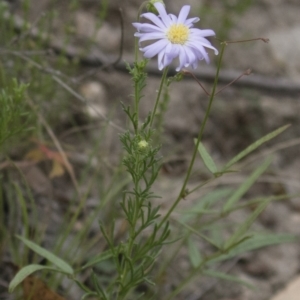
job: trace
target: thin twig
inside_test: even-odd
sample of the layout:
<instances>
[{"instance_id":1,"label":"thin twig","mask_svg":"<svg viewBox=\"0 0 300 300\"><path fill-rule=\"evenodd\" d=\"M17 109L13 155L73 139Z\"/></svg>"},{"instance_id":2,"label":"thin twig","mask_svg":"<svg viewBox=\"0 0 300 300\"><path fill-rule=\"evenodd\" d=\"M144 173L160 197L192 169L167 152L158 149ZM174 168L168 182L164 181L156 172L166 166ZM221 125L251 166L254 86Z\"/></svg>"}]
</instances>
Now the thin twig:
<instances>
[{"instance_id":1,"label":"thin twig","mask_svg":"<svg viewBox=\"0 0 300 300\"><path fill-rule=\"evenodd\" d=\"M235 83L243 77L243 76L247 75L247 76L251 74L252 70L251 69L247 69L247 70L235 79L230 82L226 85L216 92L216 95L220 93L220 92L224 90L228 87L234 83Z\"/></svg>"},{"instance_id":2,"label":"thin twig","mask_svg":"<svg viewBox=\"0 0 300 300\"><path fill-rule=\"evenodd\" d=\"M219 39L216 40L220 40L218 41L222 42L226 44L241 43L249 42L258 41L262 41L266 43L270 42L269 41L269 39L267 38L253 38L251 39L239 40L227 41L223 41Z\"/></svg>"}]
</instances>

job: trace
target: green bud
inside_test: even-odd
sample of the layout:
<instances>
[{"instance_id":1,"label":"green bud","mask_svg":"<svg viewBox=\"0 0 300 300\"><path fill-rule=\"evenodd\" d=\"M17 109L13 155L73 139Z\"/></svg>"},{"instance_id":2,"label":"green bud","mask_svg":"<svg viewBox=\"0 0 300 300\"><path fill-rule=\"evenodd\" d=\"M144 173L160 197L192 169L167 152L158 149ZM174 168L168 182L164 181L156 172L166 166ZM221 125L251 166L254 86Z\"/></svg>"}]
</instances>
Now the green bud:
<instances>
[{"instance_id":1,"label":"green bud","mask_svg":"<svg viewBox=\"0 0 300 300\"><path fill-rule=\"evenodd\" d=\"M149 145L147 141L143 140L141 140L138 144L139 150L143 150L142 151L146 149L148 146Z\"/></svg>"},{"instance_id":2,"label":"green bud","mask_svg":"<svg viewBox=\"0 0 300 300\"><path fill-rule=\"evenodd\" d=\"M146 8L148 12L151 12L157 15L158 13L158 12L155 7L154 4L158 2L163 4L165 6L164 2L162 1L164 0L151 0L147 3Z\"/></svg>"}]
</instances>

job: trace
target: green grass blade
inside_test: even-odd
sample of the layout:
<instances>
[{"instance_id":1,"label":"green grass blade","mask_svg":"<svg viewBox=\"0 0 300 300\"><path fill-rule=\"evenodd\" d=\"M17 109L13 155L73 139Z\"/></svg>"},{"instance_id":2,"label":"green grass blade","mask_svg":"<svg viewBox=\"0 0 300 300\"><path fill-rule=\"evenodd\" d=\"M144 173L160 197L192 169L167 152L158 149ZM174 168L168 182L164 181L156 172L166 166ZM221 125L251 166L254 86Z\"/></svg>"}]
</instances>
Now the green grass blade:
<instances>
[{"instance_id":1,"label":"green grass blade","mask_svg":"<svg viewBox=\"0 0 300 300\"><path fill-rule=\"evenodd\" d=\"M35 264L31 264L19 270L19 271L12 280L9 285L9 291L10 293L13 292L16 287L26 278L33 273L40 270L45 270L58 271L57 269L51 267Z\"/></svg>"},{"instance_id":2,"label":"green grass blade","mask_svg":"<svg viewBox=\"0 0 300 300\"><path fill-rule=\"evenodd\" d=\"M98 255L97 255L88 261L84 266L80 268L82 270L95 265L112 257L113 255L111 250L108 250L104 252Z\"/></svg>"},{"instance_id":3,"label":"green grass blade","mask_svg":"<svg viewBox=\"0 0 300 300\"><path fill-rule=\"evenodd\" d=\"M217 271L209 270L205 270L201 273L207 276L216 278L229 281L238 283L243 285L249 288L253 289L254 287L254 286L239 278L235 276L229 275L228 274Z\"/></svg>"},{"instance_id":4,"label":"green grass blade","mask_svg":"<svg viewBox=\"0 0 300 300\"><path fill-rule=\"evenodd\" d=\"M272 132L263 137L252 144L229 161L223 168L220 172L222 173L224 172L233 165L240 160L266 142L272 139L287 129L290 125L290 124L283 126Z\"/></svg>"},{"instance_id":5,"label":"green grass blade","mask_svg":"<svg viewBox=\"0 0 300 300\"><path fill-rule=\"evenodd\" d=\"M239 255L246 252L255 250L263 247L280 244L293 242L300 241L298 240L300 239L295 236L286 234L254 234L252 238L245 241L241 244L234 248L230 250L228 254L224 254L210 261L209 260L209 264L214 263L221 261L223 261Z\"/></svg>"},{"instance_id":6,"label":"green grass blade","mask_svg":"<svg viewBox=\"0 0 300 300\"><path fill-rule=\"evenodd\" d=\"M230 210L232 209L232 208L241 198L249 189L255 182L266 170L269 166L271 162L271 158L267 158L262 165L259 166L250 176L247 180L243 182L240 186L232 195L226 202L223 207L223 212L226 213Z\"/></svg>"},{"instance_id":7,"label":"green grass blade","mask_svg":"<svg viewBox=\"0 0 300 300\"><path fill-rule=\"evenodd\" d=\"M205 165L212 174L216 174L218 171L215 163L213 159L207 151L202 143L200 141L198 148L198 150L203 161Z\"/></svg>"},{"instance_id":8,"label":"green grass blade","mask_svg":"<svg viewBox=\"0 0 300 300\"><path fill-rule=\"evenodd\" d=\"M36 244L35 243L30 241L23 237L17 235L17 238L21 240L25 245L35 252L41 256L45 258L51 262L56 266L64 273L71 275L73 275L74 272L71 266L67 263L52 253Z\"/></svg>"},{"instance_id":9,"label":"green grass blade","mask_svg":"<svg viewBox=\"0 0 300 300\"><path fill-rule=\"evenodd\" d=\"M193 218L198 215L196 214L201 214L207 212L207 210L212 210L212 207L216 202L220 201L224 201L224 198L227 198L233 192L233 188L221 188L210 192L199 199L195 201L195 205L188 209L182 211L182 215L180 219L181 222L185 222Z\"/></svg>"},{"instance_id":10,"label":"green grass blade","mask_svg":"<svg viewBox=\"0 0 300 300\"><path fill-rule=\"evenodd\" d=\"M191 236L190 238L189 236L188 243L188 251L190 260L193 267L196 268L199 266L202 260L199 250L194 241Z\"/></svg>"},{"instance_id":11,"label":"green grass blade","mask_svg":"<svg viewBox=\"0 0 300 300\"><path fill-rule=\"evenodd\" d=\"M239 226L235 232L229 239L225 244L225 249L228 249L240 239L243 238L244 234L245 234L256 219L259 215L266 207L269 203L271 201L267 199L260 204L246 220L243 224L239 225Z\"/></svg>"}]
</instances>

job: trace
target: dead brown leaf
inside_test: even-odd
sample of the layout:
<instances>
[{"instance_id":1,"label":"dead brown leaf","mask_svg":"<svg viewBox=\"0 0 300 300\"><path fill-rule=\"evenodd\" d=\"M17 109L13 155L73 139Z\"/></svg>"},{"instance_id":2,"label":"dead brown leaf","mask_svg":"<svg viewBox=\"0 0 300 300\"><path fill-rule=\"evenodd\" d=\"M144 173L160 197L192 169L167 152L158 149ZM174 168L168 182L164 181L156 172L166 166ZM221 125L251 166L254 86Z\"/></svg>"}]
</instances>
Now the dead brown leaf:
<instances>
[{"instance_id":1,"label":"dead brown leaf","mask_svg":"<svg viewBox=\"0 0 300 300\"><path fill-rule=\"evenodd\" d=\"M28 276L23 282L23 290L24 300L67 300L50 289L43 281L38 278L34 276Z\"/></svg>"}]
</instances>

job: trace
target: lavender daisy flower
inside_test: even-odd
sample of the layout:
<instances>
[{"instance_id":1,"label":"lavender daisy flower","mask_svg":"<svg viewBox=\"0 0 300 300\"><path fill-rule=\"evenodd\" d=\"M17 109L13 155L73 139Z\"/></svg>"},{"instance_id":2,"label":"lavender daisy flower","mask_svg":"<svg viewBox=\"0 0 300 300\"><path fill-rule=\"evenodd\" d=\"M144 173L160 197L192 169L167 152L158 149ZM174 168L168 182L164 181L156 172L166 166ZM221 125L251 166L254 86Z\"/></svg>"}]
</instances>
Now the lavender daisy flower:
<instances>
[{"instance_id":1,"label":"lavender daisy flower","mask_svg":"<svg viewBox=\"0 0 300 300\"><path fill-rule=\"evenodd\" d=\"M177 18L174 14L167 14L164 6L162 3L156 2L154 5L160 15L157 16L150 12L142 14L141 16L151 21L154 24L144 23L132 23L138 32L135 33L135 37L139 37L139 43L146 41L153 41L155 42L139 49L144 53L144 57L151 58L158 55L158 68L161 70L170 64L175 58L179 57L179 65L176 69L176 71L180 71L183 67L187 67L191 66L195 69L198 65L198 61L204 59L209 64L209 57L204 47L213 49L216 55L218 54L218 50L214 47L211 44L205 37L211 36L215 36L215 32L210 29L201 30L193 27L200 19L196 17L187 19L191 7L185 4L182 8Z\"/></svg>"}]
</instances>

